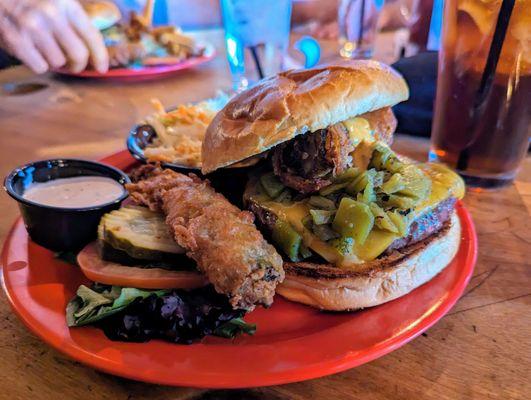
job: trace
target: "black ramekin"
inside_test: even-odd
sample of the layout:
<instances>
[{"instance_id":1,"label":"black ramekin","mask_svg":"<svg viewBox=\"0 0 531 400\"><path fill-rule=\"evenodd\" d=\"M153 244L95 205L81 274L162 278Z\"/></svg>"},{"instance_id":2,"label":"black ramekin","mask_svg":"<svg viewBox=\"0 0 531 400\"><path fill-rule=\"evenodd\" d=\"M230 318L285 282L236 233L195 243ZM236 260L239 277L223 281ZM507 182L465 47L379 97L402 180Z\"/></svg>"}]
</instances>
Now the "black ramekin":
<instances>
[{"instance_id":1,"label":"black ramekin","mask_svg":"<svg viewBox=\"0 0 531 400\"><path fill-rule=\"evenodd\" d=\"M242 207L242 196L248 177L249 172L254 170L265 160L261 159L254 163L239 165L234 165L218 169L215 171L206 175L202 174L200 168L165 162L160 163L161 167L170 169L187 175L191 172L203 179L209 179L213 187L228 198L235 205ZM144 153L145 148L156 138L157 134L154 128L148 124L136 125L130 132L126 141L126 146L133 157L142 163L149 163Z\"/></svg>"},{"instance_id":2,"label":"black ramekin","mask_svg":"<svg viewBox=\"0 0 531 400\"><path fill-rule=\"evenodd\" d=\"M98 225L102 215L120 207L123 200L129 195L125 189L123 194L115 200L98 206L79 208L64 208L44 205L33 202L23 198L24 192L28 186L35 182L45 182L60 178L65 178L87 176L99 176L111 178L123 185L130 182L129 177L120 170L97 162L75 159L53 159L33 162L13 170L4 180L4 188L9 195L17 201L24 222L29 235L34 242L48 249L55 251L77 251L96 238Z\"/></svg>"}]
</instances>

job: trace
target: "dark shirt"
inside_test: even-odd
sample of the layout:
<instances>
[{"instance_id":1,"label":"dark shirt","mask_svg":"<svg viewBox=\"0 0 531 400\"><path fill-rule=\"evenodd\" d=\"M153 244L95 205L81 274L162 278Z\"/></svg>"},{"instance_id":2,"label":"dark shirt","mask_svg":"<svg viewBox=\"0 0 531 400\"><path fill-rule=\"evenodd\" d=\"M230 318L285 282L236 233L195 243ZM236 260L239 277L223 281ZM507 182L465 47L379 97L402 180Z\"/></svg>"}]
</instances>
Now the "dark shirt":
<instances>
[{"instance_id":1,"label":"dark shirt","mask_svg":"<svg viewBox=\"0 0 531 400\"><path fill-rule=\"evenodd\" d=\"M0 69L2 69L15 65L19 65L20 63L16 58L12 57L6 53L6 52L1 49L0 50Z\"/></svg>"}]
</instances>

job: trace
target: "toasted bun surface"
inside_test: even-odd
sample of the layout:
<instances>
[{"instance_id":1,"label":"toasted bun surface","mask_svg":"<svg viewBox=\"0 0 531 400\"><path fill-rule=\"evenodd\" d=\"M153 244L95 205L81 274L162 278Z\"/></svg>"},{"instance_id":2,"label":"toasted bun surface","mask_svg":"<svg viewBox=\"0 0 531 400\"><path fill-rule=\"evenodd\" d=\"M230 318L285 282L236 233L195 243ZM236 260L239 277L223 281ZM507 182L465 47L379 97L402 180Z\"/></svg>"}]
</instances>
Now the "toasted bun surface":
<instances>
[{"instance_id":1,"label":"toasted bun surface","mask_svg":"<svg viewBox=\"0 0 531 400\"><path fill-rule=\"evenodd\" d=\"M277 292L288 299L325 310L341 311L354 310L378 305L402 296L432 279L450 263L459 248L461 229L459 219L454 212L449 222L440 231L420 242L382 258L365 264L362 270L346 270L331 266L305 263L284 263L286 275L284 282L277 287Z\"/></svg>"},{"instance_id":2,"label":"toasted bun surface","mask_svg":"<svg viewBox=\"0 0 531 400\"><path fill-rule=\"evenodd\" d=\"M92 23L97 29L102 30L106 29L112 26L118 22L121 18L121 13L118 7L111 1L97 0L82 1L82 5L89 17Z\"/></svg>"},{"instance_id":3,"label":"toasted bun surface","mask_svg":"<svg viewBox=\"0 0 531 400\"><path fill-rule=\"evenodd\" d=\"M202 171L206 173L265 151L278 144L291 139L297 135L321 129L356 116L396 104L407 99L409 95L407 84L400 75L389 67L376 61L366 60L351 61L347 66L330 66L305 70L286 71L264 80L252 88L237 95L219 112L208 127L202 148Z\"/></svg>"}]
</instances>

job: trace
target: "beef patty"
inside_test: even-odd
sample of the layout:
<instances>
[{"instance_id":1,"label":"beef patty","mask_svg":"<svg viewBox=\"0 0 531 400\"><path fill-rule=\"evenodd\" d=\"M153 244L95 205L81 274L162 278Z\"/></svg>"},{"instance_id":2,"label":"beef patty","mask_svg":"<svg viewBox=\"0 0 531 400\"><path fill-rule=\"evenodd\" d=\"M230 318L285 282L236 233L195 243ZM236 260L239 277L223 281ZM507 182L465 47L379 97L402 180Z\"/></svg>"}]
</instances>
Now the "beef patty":
<instances>
[{"instance_id":1,"label":"beef patty","mask_svg":"<svg viewBox=\"0 0 531 400\"><path fill-rule=\"evenodd\" d=\"M417 217L410 225L408 235L402 238L397 239L391 243L384 254L388 254L395 250L399 250L410 245L420 242L443 228L444 224L449 221L455 206L456 198L450 197L441 202L435 207ZM262 207L257 203L249 201L248 208L255 215L260 226L270 232L273 228L277 220L277 216L268 210Z\"/></svg>"},{"instance_id":2,"label":"beef patty","mask_svg":"<svg viewBox=\"0 0 531 400\"><path fill-rule=\"evenodd\" d=\"M272 150L272 157L273 171L285 185L303 194L316 192L332 183L334 177L341 173L353 164L351 154L356 146L351 139L347 130L341 122L326 128L300 135L289 141L281 144ZM392 134L396 126L396 120L390 107L359 115L368 121L375 138L388 144L392 143Z\"/></svg>"},{"instance_id":3,"label":"beef patty","mask_svg":"<svg viewBox=\"0 0 531 400\"><path fill-rule=\"evenodd\" d=\"M435 208L420 215L410 224L408 235L405 237L397 239L390 245L386 251L386 253L408 246L421 241L438 231L442 228L446 221L450 219L453 210L457 199L452 196L438 204Z\"/></svg>"}]
</instances>

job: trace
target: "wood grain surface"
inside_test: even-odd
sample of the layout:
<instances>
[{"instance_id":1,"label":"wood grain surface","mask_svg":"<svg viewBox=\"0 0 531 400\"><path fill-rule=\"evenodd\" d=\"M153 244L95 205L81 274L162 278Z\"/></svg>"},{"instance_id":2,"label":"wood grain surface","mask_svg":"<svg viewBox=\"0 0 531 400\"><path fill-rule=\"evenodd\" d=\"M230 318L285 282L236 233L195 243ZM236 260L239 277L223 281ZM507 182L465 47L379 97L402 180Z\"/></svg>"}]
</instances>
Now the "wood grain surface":
<instances>
[{"instance_id":1,"label":"wood grain surface","mask_svg":"<svg viewBox=\"0 0 531 400\"><path fill-rule=\"evenodd\" d=\"M11 311L4 294L0 298L0 399L110 399L114 400L139 399L269 399L526 399L531 398L531 231L531 159L527 158L515 184L497 191L468 192L464 202L474 217L479 239L479 257L474 275L464 295L449 314L423 335L394 352L363 366L335 375L305 382L251 390L213 391L158 386L131 381L98 372L69 359L46 345L26 329ZM2 177L16 166L32 160L58 156L96 158L124 148L124 138L129 128L151 110L150 99L156 97L167 105L202 99L229 85L225 59L219 57L208 65L158 81L133 83L99 82L60 78L52 76L35 77L22 67L0 72L0 173ZM425 160L428 146L427 140L397 136L395 149L418 160ZM18 212L16 205L5 193L0 193L0 241L4 239ZM11 82L40 82L48 85L45 89L25 95L9 96L1 88Z\"/></svg>"}]
</instances>

